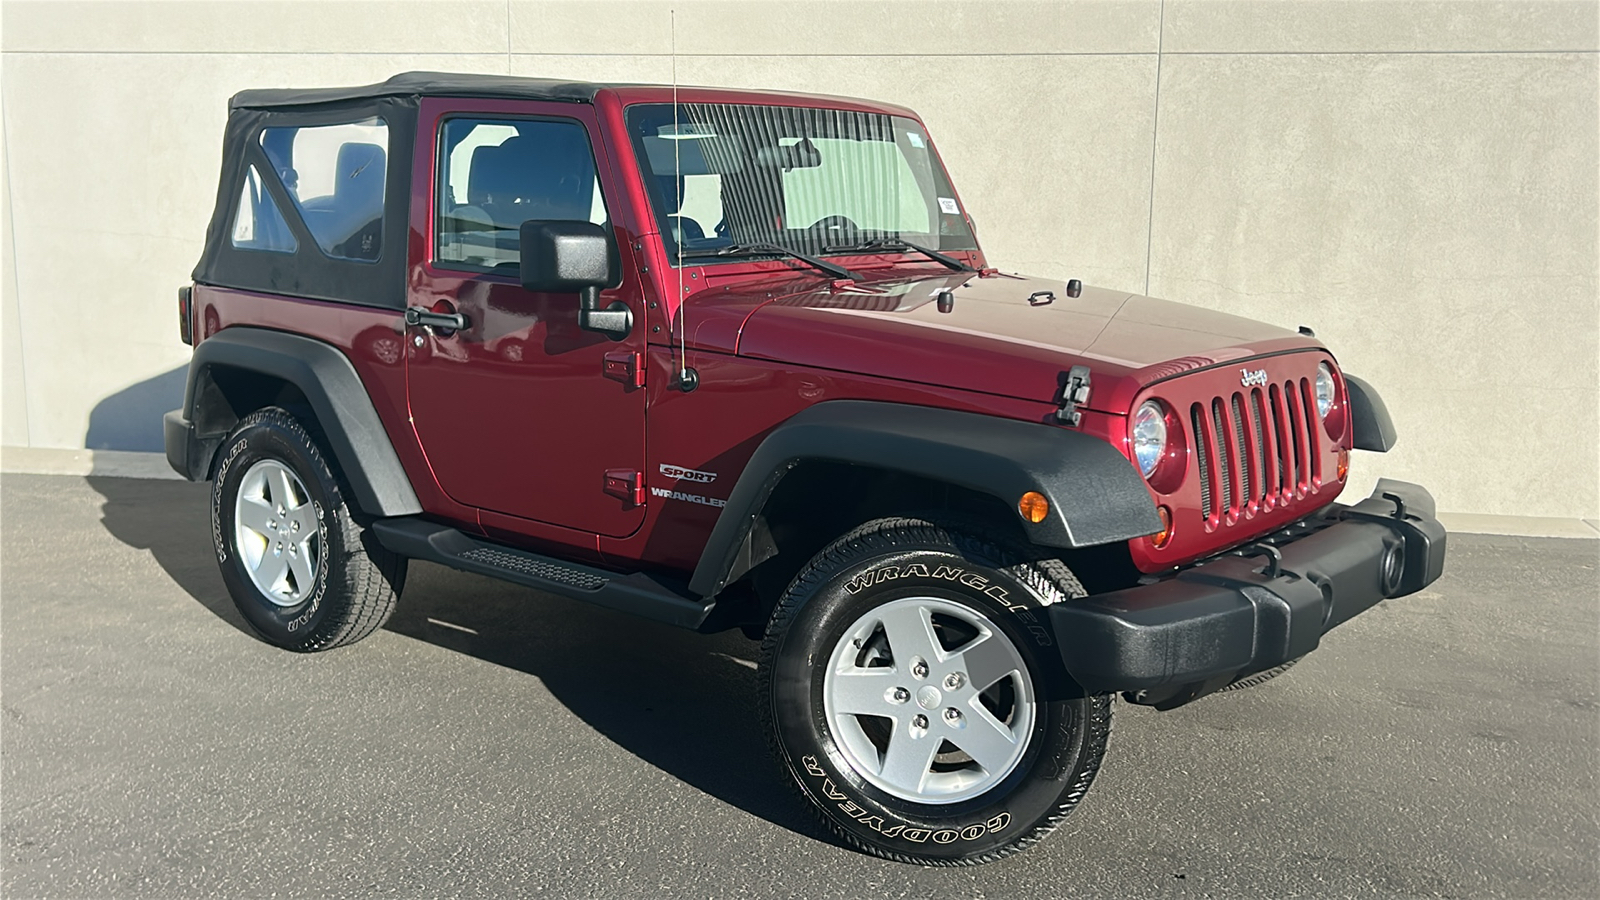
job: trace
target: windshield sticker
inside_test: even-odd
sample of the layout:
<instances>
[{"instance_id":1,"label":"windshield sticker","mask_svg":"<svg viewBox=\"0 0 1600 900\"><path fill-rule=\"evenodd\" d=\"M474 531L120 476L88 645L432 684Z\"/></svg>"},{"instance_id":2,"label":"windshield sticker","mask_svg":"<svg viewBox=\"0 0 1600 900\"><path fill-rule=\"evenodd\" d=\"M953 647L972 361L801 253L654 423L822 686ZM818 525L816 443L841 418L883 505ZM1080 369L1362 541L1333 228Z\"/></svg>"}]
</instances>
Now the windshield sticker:
<instances>
[{"instance_id":1,"label":"windshield sticker","mask_svg":"<svg viewBox=\"0 0 1600 900\"><path fill-rule=\"evenodd\" d=\"M960 210L955 198L938 197L938 201L939 207L944 214L956 215L960 214Z\"/></svg>"},{"instance_id":2,"label":"windshield sticker","mask_svg":"<svg viewBox=\"0 0 1600 900\"><path fill-rule=\"evenodd\" d=\"M925 145L921 135L914 132L907 132L906 137L911 146L917 149L924 149Z\"/></svg>"}]
</instances>

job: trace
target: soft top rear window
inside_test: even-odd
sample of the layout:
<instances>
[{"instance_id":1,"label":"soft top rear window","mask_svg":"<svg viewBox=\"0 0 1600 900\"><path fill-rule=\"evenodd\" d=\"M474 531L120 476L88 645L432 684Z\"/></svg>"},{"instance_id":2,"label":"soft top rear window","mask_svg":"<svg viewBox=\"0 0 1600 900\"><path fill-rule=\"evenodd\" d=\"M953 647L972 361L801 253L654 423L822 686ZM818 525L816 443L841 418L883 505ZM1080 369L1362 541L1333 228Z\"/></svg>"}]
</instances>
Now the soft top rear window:
<instances>
[{"instance_id":1,"label":"soft top rear window","mask_svg":"<svg viewBox=\"0 0 1600 900\"><path fill-rule=\"evenodd\" d=\"M260 142L279 179L293 199L295 209L323 252L330 257L367 262L375 261L381 253L388 142L388 125L378 117L355 122L328 125L267 127L261 130Z\"/></svg>"},{"instance_id":2,"label":"soft top rear window","mask_svg":"<svg viewBox=\"0 0 1600 900\"><path fill-rule=\"evenodd\" d=\"M370 306L403 308L411 142L415 127L416 99L403 97L311 107L235 108L230 115L224 141L222 176L205 250L193 276L198 283Z\"/></svg>"}]
</instances>

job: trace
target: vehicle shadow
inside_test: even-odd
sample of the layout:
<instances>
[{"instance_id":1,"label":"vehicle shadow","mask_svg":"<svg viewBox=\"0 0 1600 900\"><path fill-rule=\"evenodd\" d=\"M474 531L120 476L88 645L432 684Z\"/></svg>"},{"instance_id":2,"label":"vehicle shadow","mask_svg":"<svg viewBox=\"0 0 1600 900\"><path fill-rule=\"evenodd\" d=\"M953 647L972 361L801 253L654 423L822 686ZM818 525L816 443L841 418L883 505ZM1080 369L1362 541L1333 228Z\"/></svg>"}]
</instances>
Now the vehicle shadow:
<instances>
[{"instance_id":1,"label":"vehicle shadow","mask_svg":"<svg viewBox=\"0 0 1600 900\"><path fill-rule=\"evenodd\" d=\"M413 561L400 604L387 630L533 676L580 719L640 759L726 803L804 836L834 842L808 815L766 748L756 706L755 645L737 632L702 635L490 579ZM208 484L92 476L87 481L103 497L102 524L118 541L149 552L168 575L199 604L236 629L252 634L229 600L211 552Z\"/></svg>"},{"instance_id":2,"label":"vehicle shadow","mask_svg":"<svg viewBox=\"0 0 1600 900\"><path fill-rule=\"evenodd\" d=\"M168 411L182 406L186 385L188 368L186 364L130 386L101 400L91 411L84 446L88 449L157 452L163 451L162 415Z\"/></svg>"},{"instance_id":3,"label":"vehicle shadow","mask_svg":"<svg viewBox=\"0 0 1600 900\"><path fill-rule=\"evenodd\" d=\"M213 554L209 512L210 483L89 475L86 482L103 497L100 521L111 535L130 547L149 551L160 566L190 597L237 630L254 636L228 596Z\"/></svg>"}]
</instances>

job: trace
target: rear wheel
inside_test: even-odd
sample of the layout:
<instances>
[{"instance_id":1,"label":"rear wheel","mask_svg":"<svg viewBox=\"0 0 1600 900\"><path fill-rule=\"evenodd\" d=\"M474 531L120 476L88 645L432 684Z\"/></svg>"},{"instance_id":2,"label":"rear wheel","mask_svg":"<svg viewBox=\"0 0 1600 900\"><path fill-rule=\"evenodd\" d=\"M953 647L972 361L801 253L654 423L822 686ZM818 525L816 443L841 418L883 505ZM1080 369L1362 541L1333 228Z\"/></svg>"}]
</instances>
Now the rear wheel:
<instances>
[{"instance_id":1,"label":"rear wheel","mask_svg":"<svg viewBox=\"0 0 1600 900\"><path fill-rule=\"evenodd\" d=\"M248 624L269 643L300 652L323 650L355 642L382 626L393 612L406 570L406 559L386 550L354 520L330 464L305 427L287 411L272 406L246 416L225 441L212 492L213 539L222 576L234 603Z\"/></svg>"},{"instance_id":2,"label":"rear wheel","mask_svg":"<svg viewBox=\"0 0 1600 900\"><path fill-rule=\"evenodd\" d=\"M866 524L822 551L797 577L774 612L762 647L761 682L773 748L829 828L853 845L877 856L932 865L963 865L997 859L1039 840L1080 801L1097 771L1109 734L1111 701L1106 695L1087 695L1066 677L1043 608L1085 593L1070 572L1056 561L1028 561L1020 550L922 520L888 519Z\"/></svg>"}]
</instances>

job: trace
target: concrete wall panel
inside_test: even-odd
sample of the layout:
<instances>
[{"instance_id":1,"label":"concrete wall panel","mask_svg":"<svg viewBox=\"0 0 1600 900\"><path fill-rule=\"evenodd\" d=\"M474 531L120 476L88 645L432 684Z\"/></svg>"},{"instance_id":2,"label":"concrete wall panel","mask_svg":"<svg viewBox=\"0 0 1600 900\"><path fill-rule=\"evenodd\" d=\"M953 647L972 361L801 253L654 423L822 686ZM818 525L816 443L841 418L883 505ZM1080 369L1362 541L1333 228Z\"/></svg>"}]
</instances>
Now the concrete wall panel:
<instances>
[{"instance_id":1,"label":"concrete wall panel","mask_svg":"<svg viewBox=\"0 0 1600 900\"><path fill-rule=\"evenodd\" d=\"M1360 472L1416 479L1434 489L1442 508L1502 514L1590 515L1600 502L1595 468L1597 372L1597 93L1595 56L1594 55L1172 56L1163 61L1152 249L1151 292L1293 327L1308 324L1338 353L1345 367L1379 385L1400 426L1402 443L1389 455L1359 460Z\"/></svg>"},{"instance_id":2,"label":"concrete wall panel","mask_svg":"<svg viewBox=\"0 0 1600 900\"><path fill-rule=\"evenodd\" d=\"M503 0L452 0L443 3L420 0L385 0L381 2L342 0L247 2L174 2L167 0L77 2L73 0L24 0L4 3L4 51L48 52L289 53L505 53L507 8Z\"/></svg>"},{"instance_id":3,"label":"concrete wall panel","mask_svg":"<svg viewBox=\"0 0 1600 900\"><path fill-rule=\"evenodd\" d=\"M670 53L672 45L672 11L676 9L676 49L679 54L750 56L884 56L1156 52L1161 0L1099 0L1072 4L1050 0L1006 0L1002 2L965 2L961 0L833 0L819 3L682 0L674 3L633 0L566 0L562 2L511 2L514 52L591 53Z\"/></svg>"},{"instance_id":4,"label":"concrete wall panel","mask_svg":"<svg viewBox=\"0 0 1600 900\"><path fill-rule=\"evenodd\" d=\"M1163 51L1169 53L1210 52L1292 52L1299 53L1581 51L1600 50L1600 4L1589 0L1331 0L1165 0Z\"/></svg>"},{"instance_id":5,"label":"concrete wall panel","mask_svg":"<svg viewBox=\"0 0 1600 900\"><path fill-rule=\"evenodd\" d=\"M510 58L509 73L517 76L591 80L608 82L669 83L672 77L672 59L668 56L642 55L609 55L515 54Z\"/></svg>"},{"instance_id":6,"label":"concrete wall panel","mask_svg":"<svg viewBox=\"0 0 1600 900\"><path fill-rule=\"evenodd\" d=\"M26 446L29 442L25 386L26 380L16 278L16 260L13 251L13 220L9 184L8 158L4 138L0 135L0 444L11 446Z\"/></svg>"}]
</instances>

